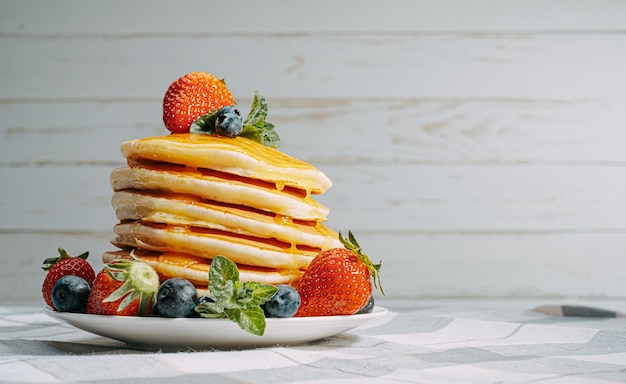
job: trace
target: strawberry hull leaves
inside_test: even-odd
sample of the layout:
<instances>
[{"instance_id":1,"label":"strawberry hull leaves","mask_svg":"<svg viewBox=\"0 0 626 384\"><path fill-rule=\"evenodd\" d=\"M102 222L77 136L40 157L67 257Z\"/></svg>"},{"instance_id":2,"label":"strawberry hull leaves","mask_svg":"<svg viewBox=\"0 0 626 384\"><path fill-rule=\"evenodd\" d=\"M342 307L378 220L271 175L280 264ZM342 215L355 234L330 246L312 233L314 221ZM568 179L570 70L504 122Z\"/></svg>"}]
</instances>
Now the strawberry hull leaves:
<instances>
[{"instance_id":1,"label":"strawberry hull leaves","mask_svg":"<svg viewBox=\"0 0 626 384\"><path fill-rule=\"evenodd\" d=\"M347 238L340 233L339 234L339 239L342 244L349 250L355 254L366 266L372 278L374 286L384 295L384 291L380 282L380 276L379 272L382 266L382 260L378 264L374 264L364 252L351 231L349 231Z\"/></svg>"},{"instance_id":2,"label":"strawberry hull leaves","mask_svg":"<svg viewBox=\"0 0 626 384\"><path fill-rule=\"evenodd\" d=\"M239 272L236 265L226 257L217 256L213 259L209 273L209 289L216 302L198 304L195 309L203 318L227 318L238 324L240 328L255 335L263 336L266 325L264 313L260 305L269 300L276 293L277 288L271 285L254 282L239 282Z\"/></svg>"},{"instance_id":3,"label":"strawberry hull leaves","mask_svg":"<svg viewBox=\"0 0 626 384\"><path fill-rule=\"evenodd\" d=\"M72 258L62 247L58 247L58 251L60 255L59 257L49 258L45 259L41 268L45 271L49 271L56 263L62 260ZM89 257L89 251L87 251L75 257L85 260Z\"/></svg>"},{"instance_id":4,"label":"strawberry hull leaves","mask_svg":"<svg viewBox=\"0 0 626 384\"><path fill-rule=\"evenodd\" d=\"M131 259L119 259L106 264L96 277L87 304L87 313L105 315L138 316L151 316L153 306L156 302L159 285L159 276L154 269L131 253Z\"/></svg>"},{"instance_id":5,"label":"strawberry hull leaves","mask_svg":"<svg viewBox=\"0 0 626 384\"><path fill-rule=\"evenodd\" d=\"M148 313L148 306L156 302L156 294L158 291L158 276L150 270L147 264L144 267L145 271L140 271L139 278L132 278L132 275L126 270L133 261L122 260L117 264L118 270L108 269L105 270L108 275L115 280L123 282L121 286L109 295L103 302L106 303L111 303L122 299L117 310L122 311L135 300L139 299L139 315L142 316ZM143 278L142 274L150 273L150 278Z\"/></svg>"}]
</instances>

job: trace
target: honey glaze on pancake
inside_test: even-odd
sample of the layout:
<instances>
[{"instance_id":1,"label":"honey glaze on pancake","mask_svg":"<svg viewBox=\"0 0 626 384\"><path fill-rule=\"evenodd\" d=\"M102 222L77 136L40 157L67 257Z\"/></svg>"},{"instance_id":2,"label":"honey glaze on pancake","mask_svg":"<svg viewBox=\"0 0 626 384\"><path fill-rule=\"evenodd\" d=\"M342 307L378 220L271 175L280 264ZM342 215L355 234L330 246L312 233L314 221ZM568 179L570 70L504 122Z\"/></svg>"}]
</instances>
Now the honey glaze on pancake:
<instances>
[{"instance_id":1,"label":"honey glaze on pancake","mask_svg":"<svg viewBox=\"0 0 626 384\"><path fill-rule=\"evenodd\" d=\"M138 222L119 223L113 228L116 236L111 240L112 244L121 248L130 248L134 247L163 252L176 252L190 254L210 259L218 255L226 256L236 263L274 268L297 269L305 269L314 257L319 253L319 249L299 245L295 247L274 239L260 239L247 236L234 234L227 232L200 228Z\"/></svg>"},{"instance_id":2,"label":"honey glaze on pancake","mask_svg":"<svg viewBox=\"0 0 626 384\"><path fill-rule=\"evenodd\" d=\"M344 247L339 241L337 232L325 226L321 220L308 221L296 219L288 216L278 214L274 214L274 222L280 225L293 227L298 229L299 231L306 232L312 231L324 238L324 242L319 246L322 251L335 247ZM291 242L292 246L296 243Z\"/></svg>"},{"instance_id":3,"label":"honey glaze on pancake","mask_svg":"<svg viewBox=\"0 0 626 384\"><path fill-rule=\"evenodd\" d=\"M110 181L114 191L127 190L143 190L162 191L173 193L193 194L209 200L248 206L262 210L280 213L301 219L312 220L320 219L326 220L329 209L313 199L292 194L272 188L267 188L236 180L229 180L216 177L185 172L167 171L158 168L144 167L121 167L113 170L110 177Z\"/></svg>"},{"instance_id":4,"label":"honey glaze on pancake","mask_svg":"<svg viewBox=\"0 0 626 384\"><path fill-rule=\"evenodd\" d=\"M280 241L274 238L260 238L247 235L228 232L213 229L190 226L181 226L159 223L141 223L149 226L162 229L168 231L184 232L185 234L192 235L194 234L228 238L231 242L236 243L249 244L250 242L257 243L261 246L265 246L269 248L278 248L284 251L295 254L306 254L314 256L321 252L322 249L299 244L292 244Z\"/></svg>"},{"instance_id":5,"label":"honey glaze on pancake","mask_svg":"<svg viewBox=\"0 0 626 384\"><path fill-rule=\"evenodd\" d=\"M135 161L139 158L177 163L199 168L204 167L236 174L242 176L268 181L275 183L277 188L281 189L283 185L288 185L315 193L322 193L332 186L332 182L320 171L309 163L288 155L280 151L242 137L228 138L215 135L181 134L174 134L166 136L147 137L142 139L129 141L122 144L122 154L130 161Z\"/></svg>"},{"instance_id":6,"label":"honey glaze on pancake","mask_svg":"<svg viewBox=\"0 0 626 384\"><path fill-rule=\"evenodd\" d=\"M215 229L265 238L273 238L292 244L303 244L319 248L323 250L336 246L341 246L336 232L324 226L321 221L307 221L294 219L288 216L259 210L249 207L206 200L196 196L180 194L127 190L115 192L112 201L117 217L121 222L135 220L155 223L159 223Z\"/></svg>"},{"instance_id":7,"label":"honey glaze on pancake","mask_svg":"<svg viewBox=\"0 0 626 384\"><path fill-rule=\"evenodd\" d=\"M228 181L252 185L261 188L285 193L314 204L315 202L311 195L310 190L299 189L295 187L287 186L283 183L274 183L242 176L230 173L199 167L193 167L186 165L165 162L161 162L140 160L129 160L127 164L131 167L138 167L151 170L180 173L184 173L200 177L204 177L212 179L219 179L228 182Z\"/></svg>"},{"instance_id":8,"label":"honey glaze on pancake","mask_svg":"<svg viewBox=\"0 0 626 384\"><path fill-rule=\"evenodd\" d=\"M209 259L189 255L173 253L160 253L157 257L157 261L160 263L177 267L184 268L194 269L206 274L206 278L199 281L203 282L208 282L208 274L211 264L211 260ZM289 277L302 277L303 271L290 269L277 269L239 264L238 267L241 273L245 274L262 275L273 275Z\"/></svg>"}]
</instances>

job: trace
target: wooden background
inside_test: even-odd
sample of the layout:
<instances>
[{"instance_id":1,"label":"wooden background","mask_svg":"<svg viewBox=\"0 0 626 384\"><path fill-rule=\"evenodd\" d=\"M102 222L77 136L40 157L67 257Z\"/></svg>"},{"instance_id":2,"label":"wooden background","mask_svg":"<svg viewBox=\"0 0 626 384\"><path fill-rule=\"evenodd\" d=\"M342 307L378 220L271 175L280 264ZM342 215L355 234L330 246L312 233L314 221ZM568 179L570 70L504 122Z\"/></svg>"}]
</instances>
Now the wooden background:
<instances>
[{"instance_id":1,"label":"wooden background","mask_svg":"<svg viewBox=\"0 0 626 384\"><path fill-rule=\"evenodd\" d=\"M383 258L383 285L390 298L465 297L626 297L626 1L593 0L583 1L399 0L373 1L163 1L1 0L0 7L0 302L40 301L40 285L44 275L38 266L60 246L75 254L89 249L97 266L115 224L108 178L112 169L123 164L118 145L126 139L166 133L161 120L161 101L168 84L185 73L202 69L224 78L245 113L256 89L268 97L271 120L282 137L284 151L315 164L329 175L335 186L319 199L331 208L329 226L345 231L351 229L374 260Z\"/></svg>"}]
</instances>

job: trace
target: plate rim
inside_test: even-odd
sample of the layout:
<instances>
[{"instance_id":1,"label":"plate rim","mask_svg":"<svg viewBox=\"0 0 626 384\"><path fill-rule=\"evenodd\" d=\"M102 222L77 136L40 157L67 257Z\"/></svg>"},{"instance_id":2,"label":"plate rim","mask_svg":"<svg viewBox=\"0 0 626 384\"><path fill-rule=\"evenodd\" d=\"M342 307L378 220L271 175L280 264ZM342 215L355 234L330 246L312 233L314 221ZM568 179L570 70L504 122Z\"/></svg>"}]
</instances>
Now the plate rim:
<instances>
[{"instance_id":1,"label":"plate rim","mask_svg":"<svg viewBox=\"0 0 626 384\"><path fill-rule=\"evenodd\" d=\"M347 315L280 318L266 318L266 333L262 336L253 335L239 328L236 323L228 319L178 318L103 315L54 311L51 307L47 306L42 309L48 317L82 331L123 342L130 346L145 348L156 347L160 349L181 347L186 348L207 348L212 349L253 348L274 345L295 345L302 344L344 333L384 317L390 312L387 308L380 306L375 306L371 313ZM124 337L124 324L131 328L143 325L148 329L151 325L161 327L174 323L179 329L189 325L191 329L197 329L199 325L215 328L224 328L229 331L233 330L232 334L228 333L217 338L212 338L207 334L197 342L191 343L181 343L145 342L139 334ZM277 328L283 326L282 330L311 330L315 328L340 328L344 330L323 332L324 336L318 337L308 337L304 331L303 335L295 338L288 333L284 338L275 336ZM118 337L111 336L109 329L115 325L122 325L122 331L116 332ZM104 326L100 323L103 321L111 323ZM269 333L275 335L266 337Z\"/></svg>"},{"instance_id":2,"label":"plate rim","mask_svg":"<svg viewBox=\"0 0 626 384\"><path fill-rule=\"evenodd\" d=\"M46 305L43 309L45 314L53 318L60 317L79 317L92 316L100 318L112 318L127 321L208 321L218 321L228 323L233 322L226 318L211 319L201 318L170 318L158 316L130 316L108 315L103 315L83 313L67 312L57 311ZM336 322L336 320L348 318L352 319L356 316L361 317L370 317L374 318L381 317L388 312L388 308L381 306L374 306L372 312L362 314L342 315L318 316L295 317L285 318L266 318L266 322L276 322L293 321L304 322L310 319L315 322L328 321Z\"/></svg>"}]
</instances>

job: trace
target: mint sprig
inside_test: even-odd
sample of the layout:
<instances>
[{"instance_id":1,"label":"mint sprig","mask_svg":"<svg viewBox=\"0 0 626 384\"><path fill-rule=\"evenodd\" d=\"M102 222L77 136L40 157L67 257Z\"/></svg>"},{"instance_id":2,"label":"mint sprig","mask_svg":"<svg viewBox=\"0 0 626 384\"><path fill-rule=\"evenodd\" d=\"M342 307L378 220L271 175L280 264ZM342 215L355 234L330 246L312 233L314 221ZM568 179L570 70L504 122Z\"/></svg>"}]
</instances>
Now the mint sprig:
<instances>
[{"instance_id":1,"label":"mint sprig","mask_svg":"<svg viewBox=\"0 0 626 384\"><path fill-rule=\"evenodd\" d=\"M243 123L243 129L240 136L245 137L258 142L266 146L277 148L280 146L280 138L278 134L275 130L273 124L266 121L268 110L267 100L256 90L254 96L251 106L251 109Z\"/></svg>"},{"instance_id":2,"label":"mint sprig","mask_svg":"<svg viewBox=\"0 0 626 384\"><path fill-rule=\"evenodd\" d=\"M208 318L227 318L238 324L240 328L255 335L262 336L266 326L265 315L260 305L266 302L277 292L277 288L271 285L257 282L239 282L239 272L235 263L223 256L217 256L212 260L209 272L209 291L215 299L215 303L202 303L195 306L195 311L203 317Z\"/></svg>"},{"instance_id":3,"label":"mint sprig","mask_svg":"<svg viewBox=\"0 0 626 384\"><path fill-rule=\"evenodd\" d=\"M268 105L266 99L256 90L254 96L247 118L243 122L243 128L240 136L256 141L268 147L277 148L280 146L280 138L272 123L266 121L268 110ZM216 109L196 119L191 125L190 132L198 134L217 134L215 126L215 122L218 112Z\"/></svg>"}]
</instances>

